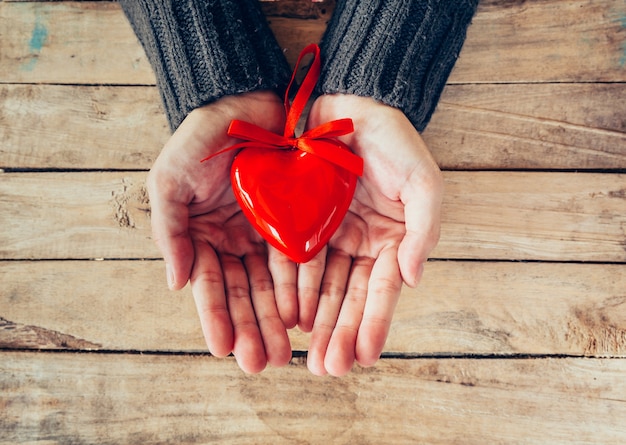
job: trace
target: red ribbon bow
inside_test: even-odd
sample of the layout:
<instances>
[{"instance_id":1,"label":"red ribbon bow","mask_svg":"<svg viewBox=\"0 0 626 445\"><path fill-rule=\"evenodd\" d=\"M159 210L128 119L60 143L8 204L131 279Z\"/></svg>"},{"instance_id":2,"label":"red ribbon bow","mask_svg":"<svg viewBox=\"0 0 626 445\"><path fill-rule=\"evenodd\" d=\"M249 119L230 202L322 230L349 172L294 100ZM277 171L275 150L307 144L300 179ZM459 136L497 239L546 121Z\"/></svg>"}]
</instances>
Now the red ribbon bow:
<instances>
[{"instance_id":1,"label":"red ribbon bow","mask_svg":"<svg viewBox=\"0 0 626 445\"><path fill-rule=\"evenodd\" d=\"M237 120L232 121L228 130L228 135L245 141L226 148L203 159L202 162L228 151L250 147L274 149L298 149L320 157L345 169L358 176L363 175L363 159L351 152L348 146L335 138L344 135L352 133L354 129L352 120L348 118L331 121L304 132L300 137L295 137L295 129L303 111L314 89L319 77L321 67L319 47L315 44L311 44L302 51L297 62L285 95L284 104L287 117L284 134L280 135L248 122ZM313 54L311 65L292 103L289 100L289 92L294 82L297 70L304 56Z\"/></svg>"}]
</instances>

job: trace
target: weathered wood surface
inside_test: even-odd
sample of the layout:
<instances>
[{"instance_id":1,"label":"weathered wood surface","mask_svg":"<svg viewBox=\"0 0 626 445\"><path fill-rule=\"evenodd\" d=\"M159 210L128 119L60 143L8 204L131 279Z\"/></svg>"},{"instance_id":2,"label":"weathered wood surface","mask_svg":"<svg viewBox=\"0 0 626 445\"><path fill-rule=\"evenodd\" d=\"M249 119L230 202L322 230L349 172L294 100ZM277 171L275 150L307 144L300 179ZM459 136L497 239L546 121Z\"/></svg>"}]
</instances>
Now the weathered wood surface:
<instances>
[{"instance_id":1,"label":"weathered wood surface","mask_svg":"<svg viewBox=\"0 0 626 445\"><path fill-rule=\"evenodd\" d=\"M75 169L149 169L170 134L169 128L155 87L126 87L31 85L0 85L0 168Z\"/></svg>"},{"instance_id":2,"label":"weathered wood surface","mask_svg":"<svg viewBox=\"0 0 626 445\"><path fill-rule=\"evenodd\" d=\"M139 43L119 6L116 2L85 1L73 2L0 2L0 35L6 36L0 56L0 78L13 83L33 83L151 85L155 83L155 77ZM326 18L307 19L272 17L271 25L278 41L285 49L285 55L293 65L301 49L313 41L319 40L325 28Z\"/></svg>"},{"instance_id":3,"label":"weathered wood surface","mask_svg":"<svg viewBox=\"0 0 626 445\"><path fill-rule=\"evenodd\" d=\"M150 67L118 4L107 1L0 1L0 444L221 443L435 443L626 444L626 125L626 2L609 0L539 1L482 0L462 53L424 137L446 176L442 239L418 289L403 289L383 358L373 370L356 369L344 379L313 378L304 367L308 336L294 329L291 338L296 357L287 368L267 370L259 376L244 376L233 360L208 357L188 288L173 294L165 289L163 264L149 234L149 204L143 184L146 173L169 134ZM262 6L291 64L303 46L320 38L335 1L263 0Z\"/></svg>"},{"instance_id":4,"label":"weathered wood surface","mask_svg":"<svg viewBox=\"0 0 626 445\"><path fill-rule=\"evenodd\" d=\"M442 169L626 169L626 89L623 84L533 84L529 85L448 85L424 137ZM48 85L0 85L0 168L71 169L149 169L170 133L155 87L52 86Z\"/></svg>"},{"instance_id":5,"label":"weathered wood surface","mask_svg":"<svg viewBox=\"0 0 626 445\"><path fill-rule=\"evenodd\" d=\"M440 166L446 169L626 169L626 88L624 84L549 84L531 84L447 85L433 117L423 136Z\"/></svg>"},{"instance_id":6,"label":"weathered wood surface","mask_svg":"<svg viewBox=\"0 0 626 445\"><path fill-rule=\"evenodd\" d=\"M446 190L443 207L441 241L433 253L432 258L621 262L626 261L626 174L509 172L445 172ZM144 187L145 172L67 172L61 173L0 173L0 259L158 258L159 254L151 241L148 197Z\"/></svg>"},{"instance_id":7,"label":"weathered wood surface","mask_svg":"<svg viewBox=\"0 0 626 445\"><path fill-rule=\"evenodd\" d=\"M416 290L404 288L385 351L407 357L426 354L531 355L539 354L626 357L626 264L590 264L436 261L428 263L421 285ZM192 298L188 289L170 294L164 286L163 262L158 261L20 261L0 263L0 349L73 349L132 351L206 351ZM307 351L309 337L294 329L291 336L293 350Z\"/></svg>"},{"instance_id":8,"label":"weathered wood surface","mask_svg":"<svg viewBox=\"0 0 626 445\"><path fill-rule=\"evenodd\" d=\"M0 354L4 370L0 400L0 443L53 443L200 444L205 443L254 444L398 444L417 443L450 444L520 443L531 444L588 444L621 445L626 434L626 379L626 360L554 359L480 360L465 359L383 360L376 368L356 371L342 379L316 378L310 375L299 359L292 366L251 377L236 370L233 361L191 356L21 353L4 352Z\"/></svg>"},{"instance_id":9,"label":"weathered wood surface","mask_svg":"<svg viewBox=\"0 0 626 445\"><path fill-rule=\"evenodd\" d=\"M625 58L623 40L626 6L623 2L582 0L570 1L550 0L538 2L514 2L493 0L482 2L469 33L463 53L450 80L451 83L554 82L605 82L626 81ZM6 82L21 83L154 84L154 76L147 61L120 8L115 2L82 2L0 2L0 33L3 37L3 51L0 55L0 78ZM325 28L327 17L306 20L271 16L270 23L290 62L294 62L302 47L319 39Z\"/></svg>"},{"instance_id":10,"label":"weathered wood surface","mask_svg":"<svg viewBox=\"0 0 626 445\"><path fill-rule=\"evenodd\" d=\"M622 82L626 80L626 52L624 44L626 5L623 1L603 0L575 0L566 2L557 0L528 1L524 0L481 0L478 12L469 31L463 52L449 82L491 83L506 82Z\"/></svg>"}]
</instances>

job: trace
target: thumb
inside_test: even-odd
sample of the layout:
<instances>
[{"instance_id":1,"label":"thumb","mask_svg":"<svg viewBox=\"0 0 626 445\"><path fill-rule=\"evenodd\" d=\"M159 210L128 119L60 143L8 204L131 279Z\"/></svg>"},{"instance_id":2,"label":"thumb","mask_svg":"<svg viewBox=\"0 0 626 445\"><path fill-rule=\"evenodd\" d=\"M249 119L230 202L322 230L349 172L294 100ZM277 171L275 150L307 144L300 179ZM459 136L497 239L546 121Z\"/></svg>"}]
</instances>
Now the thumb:
<instances>
[{"instance_id":1,"label":"thumb","mask_svg":"<svg viewBox=\"0 0 626 445\"><path fill-rule=\"evenodd\" d=\"M166 194L159 193L149 184L148 189L151 200L151 224L153 237L165 260L167 284L170 290L178 290L184 287L189 279L194 259L194 251L188 228L188 208L186 204L165 198Z\"/></svg>"},{"instance_id":2,"label":"thumb","mask_svg":"<svg viewBox=\"0 0 626 445\"><path fill-rule=\"evenodd\" d=\"M406 233L398 248L398 260L403 280L409 286L414 287L418 285L424 268L424 264L427 260L429 255L438 243L440 235L440 227L443 190L443 180L440 173L432 181L409 182L401 198L405 206L405 217Z\"/></svg>"},{"instance_id":3,"label":"thumb","mask_svg":"<svg viewBox=\"0 0 626 445\"><path fill-rule=\"evenodd\" d=\"M421 236L415 234L407 233L401 243L398 249L398 261L403 280L409 287L416 287L420 282L428 255L424 250Z\"/></svg>"}]
</instances>

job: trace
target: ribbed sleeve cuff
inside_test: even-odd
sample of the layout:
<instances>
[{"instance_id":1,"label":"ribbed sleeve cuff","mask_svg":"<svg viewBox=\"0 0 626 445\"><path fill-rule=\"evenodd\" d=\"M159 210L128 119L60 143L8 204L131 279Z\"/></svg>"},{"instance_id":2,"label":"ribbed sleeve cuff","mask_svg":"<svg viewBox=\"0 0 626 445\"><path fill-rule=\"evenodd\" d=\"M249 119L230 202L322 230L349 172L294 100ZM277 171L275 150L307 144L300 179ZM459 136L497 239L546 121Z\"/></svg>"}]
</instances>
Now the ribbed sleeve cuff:
<instances>
[{"instance_id":1,"label":"ribbed sleeve cuff","mask_svg":"<svg viewBox=\"0 0 626 445\"><path fill-rule=\"evenodd\" d=\"M388 105L401 109L419 131L424 130L437 104L442 90L457 59L466 36L466 31L475 12L478 0L374 0L370 1L346 0L337 2L337 7L321 43L323 64L319 87L322 94L343 93L371 97Z\"/></svg>"},{"instance_id":2,"label":"ribbed sleeve cuff","mask_svg":"<svg viewBox=\"0 0 626 445\"><path fill-rule=\"evenodd\" d=\"M264 89L274 90L282 96L290 77L290 68L261 11L257 0L120 0L122 7L142 45L155 72L159 89L172 130L176 129L189 112L196 108L214 101L224 96Z\"/></svg>"}]
</instances>

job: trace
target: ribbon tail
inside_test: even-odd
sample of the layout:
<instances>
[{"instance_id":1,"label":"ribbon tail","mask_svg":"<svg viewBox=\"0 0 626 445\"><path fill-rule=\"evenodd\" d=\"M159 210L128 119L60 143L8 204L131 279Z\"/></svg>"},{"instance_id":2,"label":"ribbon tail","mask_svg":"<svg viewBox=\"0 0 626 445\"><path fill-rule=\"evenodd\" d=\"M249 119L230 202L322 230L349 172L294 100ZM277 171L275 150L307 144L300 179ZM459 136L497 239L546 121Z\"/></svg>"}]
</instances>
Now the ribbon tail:
<instances>
[{"instance_id":1,"label":"ribbon tail","mask_svg":"<svg viewBox=\"0 0 626 445\"><path fill-rule=\"evenodd\" d=\"M260 142L256 142L244 142L233 145L221 150L206 157L200 160L201 163L223 154L230 151L238 150L248 148L256 148L267 149L271 150L282 149L271 144L267 144Z\"/></svg>"},{"instance_id":2,"label":"ribbon tail","mask_svg":"<svg viewBox=\"0 0 626 445\"><path fill-rule=\"evenodd\" d=\"M286 148L292 146L289 140L253 124L244 121L232 120L228 130L228 135L232 137L244 140L245 142L238 143L223 149L204 158L199 162L205 162L215 157L230 151L246 148L252 148L279 149Z\"/></svg>"},{"instance_id":3,"label":"ribbon tail","mask_svg":"<svg viewBox=\"0 0 626 445\"><path fill-rule=\"evenodd\" d=\"M223 149L204 158L200 160L201 163L205 162L213 158L223 154L227 152L244 148L250 145L247 143L239 143L241 144L236 144Z\"/></svg>"},{"instance_id":4,"label":"ribbon tail","mask_svg":"<svg viewBox=\"0 0 626 445\"><path fill-rule=\"evenodd\" d=\"M237 120L232 120L228 130L228 135L240 139L257 142L264 144L272 145L276 147L288 147L291 145L289 139L286 138L256 125L248 122Z\"/></svg>"}]
</instances>

